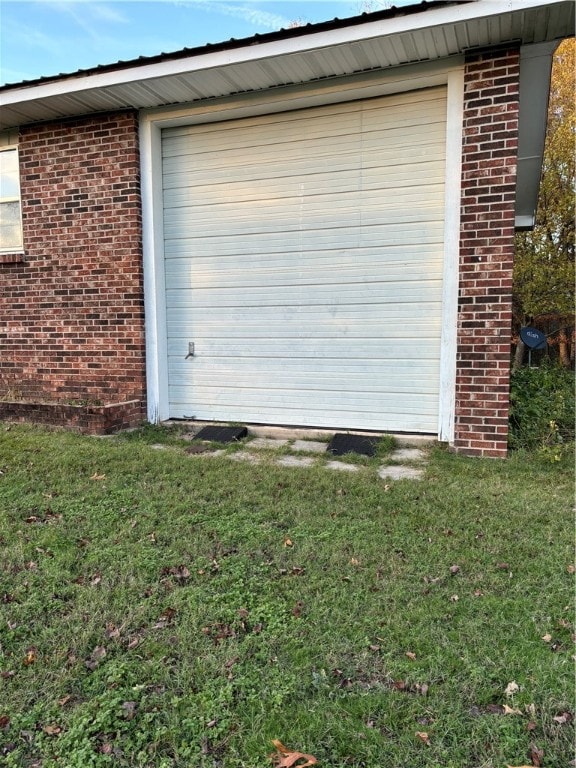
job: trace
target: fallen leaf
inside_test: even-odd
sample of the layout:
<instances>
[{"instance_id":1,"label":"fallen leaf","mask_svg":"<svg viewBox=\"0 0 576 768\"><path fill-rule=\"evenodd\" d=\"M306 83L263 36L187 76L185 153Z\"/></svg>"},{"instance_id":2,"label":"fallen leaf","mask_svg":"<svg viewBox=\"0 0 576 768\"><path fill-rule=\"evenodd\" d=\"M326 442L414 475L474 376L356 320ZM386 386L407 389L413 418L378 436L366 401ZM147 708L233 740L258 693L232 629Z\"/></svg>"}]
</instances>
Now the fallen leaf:
<instances>
[{"instance_id":1,"label":"fallen leaf","mask_svg":"<svg viewBox=\"0 0 576 768\"><path fill-rule=\"evenodd\" d=\"M373 651L374 652L380 651L381 647L382 646L372 644L372 645L369 646L369 650Z\"/></svg>"},{"instance_id":2,"label":"fallen leaf","mask_svg":"<svg viewBox=\"0 0 576 768\"><path fill-rule=\"evenodd\" d=\"M137 647L140 641L138 637L134 637L128 641L127 647L130 651L131 650Z\"/></svg>"},{"instance_id":3,"label":"fallen leaf","mask_svg":"<svg viewBox=\"0 0 576 768\"><path fill-rule=\"evenodd\" d=\"M426 696L428 692L429 688L428 684L424 683L420 685L416 684L416 688L419 695Z\"/></svg>"},{"instance_id":4,"label":"fallen leaf","mask_svg":"<svg viewBox=\"0 0 576 768\"><path fill-rule=\"evenodd\" d=\"M500 562L502 563L497 563L497 565L496 567L501 570L509 570L510 567L508 563L504 562Z\"/></svg>"},{"instance_id":5,"label":"fallen leaf","mask_svg":"<svg viewBox=\"0 0 576 768\"><path fill-rule=\"evenodd\" d=\"M136 702L132 701L125 701L122 705L122 709L124 713L127 720L131 720L135 717L137 706Z\"/></svg>"},{"instance_id":6,"label":"fallen leaf","mask_svg":"<svg viewBox=\"0 0 576 768\"><path fill-rule=\"evenodd\" d=\"M10 717L6 715L2 715L1 717L0 715L0 728L5 729L7 729L10 723Z\"/></svg>"},{"instance_id":7,"label":"fallen leaf","mask_svg":"<svg viewBox=\"0 0 576 768\"><path fill-rule=\"evenodd\" d=\"M416 660L416 654L412 652L406 652L405 654L408 658L412 660Z\"/></svg>"},{"instance_id":8,"label":"fallen leaf","mask_svg":"<svg viewBox=\"0 0 576 768\"><path fill-rule=\"evenodd\" d=\"M15 671L13 670L8 670L0 672L0 678L5 679L9 679L15 676Z\"/></svg>"},{"instance_id":9,"label":"fallen leaf","mask_svg":"<svg viewBox=\"0 0 576 768\"><path fill-rule=\"evenodd\" d=\"M95 472L90 478L91 480L98 481L104 480L106 477L106 475L104 474L99 474Z\"/></svg>"},{"instance_id":10,"label":"fallen leaf","mask_svg":"<svg viewBox=\"0 0 576 768\"><path fill-rule=\"evenodd\" d=\"M298 601L292 610L293 615L298 619L301 615L302 610L304 606L302 602Z\"/></svg>"},{"instance_id":11,"label":"fallen leaf","mask_svg":"<svg viewBox=\"0 0 576 768\"><path fill-rule=\"evenodd\" d=\"M517 683L515 681L511 681L506 687L505 691L505 695L507 696L511 696L515 694L515 693L519 691L519 687Z\"/></svg>"},{"instance_id":12,"label":"fallen leaf","mask_svg":"<svg viewBox=\"0 0 576 768\"><path fill-rule=\"evenodd\" d=\"M552 639L552 636L548 633L541 637L541 639L546 643L550 643Z\"/></svg>"},{"instance_id":13,"label":"fallen leaf","mask_svg":"<svg viewBox=\"0 0 576 768\"><path fill-rule=\"evenodd\" d=\"M67 695L62 698L58 700L58 705L62 707L63 707L72 699L72 695Z\"/></svg>"},{"instance_id":14,"label":"fallen leaf","mask_svg":"<svg viewBox=\"0 0 576 768\"><path fill-rule=\"evenodd\" d=\"M459 600L459 596L455 594L451 596L450 599L451 602L457 602Z\"/></svg>"},{"instance_id":15,"label":"fallen leaf","mask_svg":"<svg viewBox=\"0 0 576 768\"><path fill-rule=\"evenodd\" d=\"M24 656L23 664L26 666L33 664L37 661L37 648L32 647L27 650L25 658Z\"/></svg>"},{"instance_id":16,"label":"fallen leaf","mask_svg":"<svg viewBox=\"0 0 576 768\"><path fill-rule=\"evenodd\" d=\"M62 728L55 724L51 724L53 725L48 725L44 726L42 730L48 735L53 736L60 734L62 732Z\"/></svg>"},{"instance_id":17,"label":"fallen leaf","mask_svg":"<svg viewBox=\"0 0 576 768\"><path fill-rule=\"evenodd\" d=\"M555 716L551 719L559 724L564 724L568 723L572 721L574 716L570 711L565 711Z\"/></svg>"},{"instance_id":18,"label":"fallen leaf","mask_svg":"<svg viewBox=\"0 0 576 768\"><path fill-rule=\"evenodd\" d=\"M352 559L351 557L350 564L353 566L359 566L359 560L353 557Z\"/></svg>"},{"instance_id":19,"label":"fallen leaf","mask_svg":"<svg viewBox=\"0 0 576 768\"><path fill-rule=\"evenodd\" d=\"M537 723L533 721L529 721L526 726L528 731L534 731L537 727Z\"/></svg>"},{"instance_id":20,"label":"fallen leaf","mask_svg":"<svg viewBox=\"0 0 576 768\"><path fill-rule=\"evenodd\" d=\"M289 538L285 538L284 541L284 546L287 547L292 547L293 545L293 543L291 539Z\"/></svg>"},{"instance_id":21,"label":"fallen leaf","mask_svg":"<svg viewBox=\"0 0 576 768\"><path fill-rule=\"evenodd\" d=\"M478 589L473 592L474 596L477 597L483 596L483 592L479 589Z\"/></svg>"},{"instance_id":22,"label":"fallen leaf","mask_svg":"<svg viewBox=\"0 0 576 768\"><path fill-rule=\"evenodd\" d=\"M120 635L120 630L112 623L108 623L106 626L105 633L107 638L110 639L118 638Z\"/></svg>"},{"instance_id":23,"label":"fallen leaf","mask_svg":"<svg viewBox=\"0 0 576 768\"><path fill-rule=\"evenodd\" d=\"M90 581L90 585L92 586L96 586L101 583L102 578L100 573L99 572L94 575Z\"/></svg>"},{"instance_id":24,"label":"fallen leaf","mask_svg":"<svg viewBox=\"0 0 576 768\"><path fill-rule=\"evenodd\" d=\"M522 711L516 708L512 708L505 704L503 706L503 714L506 715L522 715Z\"/></svg>"},{"instance_id":25,"label":"fallen leaf","mask_svg":"<svg viewBox=\"0 0 576 768\"><path fill-rule=\"evenodd\" d=\"M305 768L317 764L317 759L311 755L291 750L286 747L278 740L271 740L277 752L270 755L270 758L277 768ZM299 762L304 759L307 762Z\"/></svg>"},{"instance_id":26,"label":"fallen leaf","mask_svg":"<svg viewBox=\"0 0 576 768\"><path fill-rule=\"evenodd\" d=\"M567 572L570 574L574 574L576 571L576 567L573 565L568 565L567 568Z\"/></svg>"},{"instance_id":27,"label":"fallen leaf","mask_svg":"<svg viewBox=\"0 0 576 768\"><path fill-rule=\"evenodd\" d=\"M530 746L530 757L532 764L535 768L541 768L544 756L544 752L542 749L538 749L536 745L532 744Z\"/></svg>"},{"instance_id":28,"label":"fallen leaf","mask_svg":"<svg viewBox=\"0 0 576 768\"><path fill-rule=\"evenodd\" d=\"M92 671L97 668L100 662L106 655L106 649L102 646L96 646L93 650L89 658L85 660L84 664L88 669Z\"/></svg>"},{"instance_id":29,"label":"fallen leaf","mask_svg":"<svg viewBox=\"0 0 576 768\"><path fill-rule=\"evenodd\" d=\"M166 627L171 622L173 618L176 613L175 609L169 607L161 614L157 622L153 625L152 629L161 629Z\"/></svg>"},{"instance_id":30,"label":"fallen leaf","mask_svg":"<svg viewBox=\"0 0 576 768\"><path fill-rule=\"evenodd\" d=\"M427 732L416 732L416 736L425 744L429 746L431 746L429 735Z\"/></svg>"},{"instance_id":31,"label":"fallen leaf","mask_svg":"<svg viewBox=\"0 0 576 768\"><path fill-rule=\"evenodd\" d=\"M452 575L454 575L460 572L460 566L459 566L455 564L450 567L450 571Z\"/></svg>"}]
</instances>

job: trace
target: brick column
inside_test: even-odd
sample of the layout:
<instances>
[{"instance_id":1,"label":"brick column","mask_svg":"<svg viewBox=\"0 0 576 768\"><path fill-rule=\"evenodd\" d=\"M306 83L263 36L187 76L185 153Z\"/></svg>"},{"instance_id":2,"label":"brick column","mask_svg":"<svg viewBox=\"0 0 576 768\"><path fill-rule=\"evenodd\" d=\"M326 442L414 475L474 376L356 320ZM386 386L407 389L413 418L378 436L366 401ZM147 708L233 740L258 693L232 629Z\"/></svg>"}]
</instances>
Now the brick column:
<instances>
[{"instance_id":1,"label":"brick column","mask_svg":"<svg viewBox=\"0 0 576 768\"><path fill-rule=\"evenodd\" d=\"M465 76L460 254L455 431L454 447L458 452L473 455L504 457L507 453L512 302L512 273L514 253L514 231L519 93L519 51L517 46L476 52L466 57Z\"/></svg>"}]
</instances>

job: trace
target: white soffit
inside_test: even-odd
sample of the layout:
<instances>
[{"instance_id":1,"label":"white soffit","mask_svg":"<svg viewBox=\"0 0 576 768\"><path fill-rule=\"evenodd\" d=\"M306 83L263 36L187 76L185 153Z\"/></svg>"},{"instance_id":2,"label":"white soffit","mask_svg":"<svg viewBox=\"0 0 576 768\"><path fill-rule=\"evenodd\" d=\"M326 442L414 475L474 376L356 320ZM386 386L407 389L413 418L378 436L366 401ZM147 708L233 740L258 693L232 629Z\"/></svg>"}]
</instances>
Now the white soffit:
<instances>
[{"instance_id":1,"label":"white soffit","mask_svg":"<svg viewBox=\"0 0 576 768\"><path fill-rule=\"evenodd\" d=\"M267 36L221 45L212 51L209 46L193 51L190 55L168 54L149 60L129 62L0 88L0 129L41 121L125 108L146 109L256 91L453 56L469 48L493 46L506 41L518 41L526 45L561 39L572 34L574 27L574 3L570 0L473 0L472 2L441 5L423 5L422 11L383 17L372 20L369 15L335 24L317 24L303 30L289 30L272 40Z\"/></svg>"}]
</instances>

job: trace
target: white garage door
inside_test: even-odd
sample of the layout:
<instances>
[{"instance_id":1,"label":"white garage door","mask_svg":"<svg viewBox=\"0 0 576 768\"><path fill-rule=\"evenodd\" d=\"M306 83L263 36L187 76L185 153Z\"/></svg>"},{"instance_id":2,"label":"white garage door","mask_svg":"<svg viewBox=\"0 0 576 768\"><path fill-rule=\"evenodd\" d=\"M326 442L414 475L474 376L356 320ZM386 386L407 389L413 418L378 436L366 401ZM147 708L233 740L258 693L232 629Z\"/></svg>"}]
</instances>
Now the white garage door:
<instances>
[{"instance_id":1,"label":"white garage door","mask_svg":"<svg viewBox=\"0 0 576 768\"><path fill-rule=\"evenodd\" d=\"M436 433L438 428L446 120L446 88L435 88L405 94L233 121L163 130L164 226L170 416L211 420ZM195 355L186 359L190 341L195 344Z\"/></svg>"}]
</instances>

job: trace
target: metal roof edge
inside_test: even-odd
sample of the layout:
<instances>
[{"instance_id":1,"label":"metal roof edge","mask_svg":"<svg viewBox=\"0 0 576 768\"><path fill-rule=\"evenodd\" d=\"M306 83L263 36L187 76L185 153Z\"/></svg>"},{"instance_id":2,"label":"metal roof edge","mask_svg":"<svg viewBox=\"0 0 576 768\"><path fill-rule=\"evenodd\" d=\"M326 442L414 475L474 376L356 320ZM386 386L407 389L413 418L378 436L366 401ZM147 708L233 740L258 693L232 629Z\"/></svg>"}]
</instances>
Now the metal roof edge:
<instances>
[{"instance_id":1,"label":"metal roof edge","mask_svg":"<svg viewBox=\"0 0 576 768\"><path fill-rule=\"evenodd\" d=\"M354 27L368 23L410 16L417 13L428 12L433 9L464 5L481 1L482 0L422 0L422 2L400 7L393 6L388 9L361 14L343 19L335 18L331 20L276 30L262 34L258 33L246 38L233 38L220 42L207 44L149 56L140 56L136 59L124 60L108 64L98 65L68 73L64 73L0 85L0 92L26 87L32 87L68 79L77 79L94 75L140 67L147 65L198 57L202 55L243 48L307 36L321 32Z\"/></svg>"}]
</instances>

